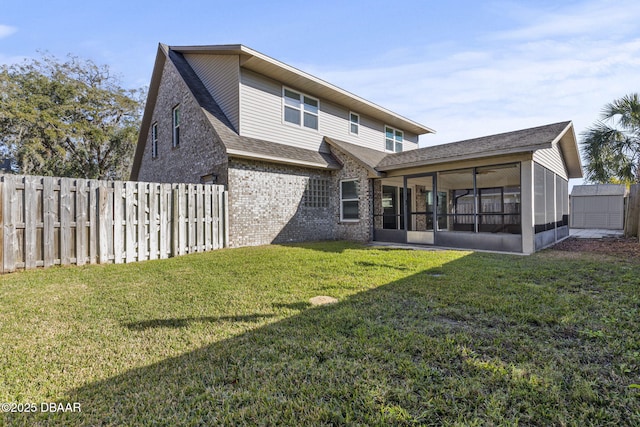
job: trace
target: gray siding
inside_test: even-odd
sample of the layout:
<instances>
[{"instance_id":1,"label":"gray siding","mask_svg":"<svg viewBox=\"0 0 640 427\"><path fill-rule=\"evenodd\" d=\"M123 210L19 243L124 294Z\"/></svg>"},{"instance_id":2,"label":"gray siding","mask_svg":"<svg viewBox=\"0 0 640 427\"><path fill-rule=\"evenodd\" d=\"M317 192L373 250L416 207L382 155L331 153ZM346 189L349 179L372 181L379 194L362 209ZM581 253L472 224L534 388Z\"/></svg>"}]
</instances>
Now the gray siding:
<instances>
[{"instance_id":1,"label":"gray siding","mask_svg":"<svg viewBox=\"0 0 640 427\"><path fill-rule=\"evenodd\" d=\"M239 56L235 55L186 54L185 58L201 80L232 124L237 131L239 128L239 89L240 85L239 62Z\"/></svg>"},{"instance_id":2,"label":"gray siding","mask_svg":"<svg viewBox=\"0 0 640 427\"><path fill-rule=\"evenodd\" d=\"M360 114L360 134L356 136L350 134L348 118L350 110L320 97L319 130L315 130L297 127L284 122L282 116L282 88L283 84L247 70L241 70L241 88L240 135L257 138L313 150L329 150L321 144L323 137L327 136L344 141L374 149L384 152L384 123L372 119ZM418 148L418 136L405 131L405 151ZM295 85L284 85L295 90ZM358 110L353 112L359 114Z\"/></svg>"},{"instance_id":3,"label":"gray siding","mask_svg":"<svg viewBox=\"0 0 640 427\"><path fill-rule=\"evenodd\" d=\"M579 197L571 196L571 228L599 229L615 229L619 230L624 228L624 196L591 196Z\"/></svg>"},{"instance_id":4,"label":"gray siding","mask_svg":"<svg viewBox=\"0 0 640 427\"><path fill-rule=\"evenodd\" d=\"M539 150L534 153L533 160L565 179L568 180L568 177L563 156L557 143L555 143L552 148Z\"/></svg>"}]
</instances>

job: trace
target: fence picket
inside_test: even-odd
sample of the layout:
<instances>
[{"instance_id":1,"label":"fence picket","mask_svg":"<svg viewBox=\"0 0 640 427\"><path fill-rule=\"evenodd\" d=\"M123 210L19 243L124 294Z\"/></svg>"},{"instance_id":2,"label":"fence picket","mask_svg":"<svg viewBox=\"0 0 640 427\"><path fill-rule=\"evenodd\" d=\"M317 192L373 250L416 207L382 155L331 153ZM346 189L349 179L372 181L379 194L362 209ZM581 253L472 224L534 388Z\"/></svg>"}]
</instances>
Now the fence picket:
<instances>
[{"instance_id":1,"label":"fence picket","mask_svg":"<svg viewBox=\"0 0 640 427\"><path fill-rule=\"evenodd\" d=\"M125 182L125 198L127 202L125 206L126 212L125 220L123 224L125 227L125 253L126 255L125 262L130 263L136 260L137 245L136 244L136 233L138 222L136 217L138 200L137 198L137 194L134 182Z\"/></svg>"},{"instance_id":2,"label":"fence picket","mask_svg":"<svg viewBox=\"0 0 640 427\"><path fill-rule=\"evenodd\" d=\"M4 223L3 230L4 237L3 242L4 243L3 256L4 272L11 272L15 271L16 253L19 249L17 246L16 232L14 210L17 205L17 199L18 195L16 189L16 182L19 177L9 176L4 176L3 203L3 219Z\"/></svg>"},{"instance_id":3,"label":"fence picket","mask_svg":"<svg viewBox=\"0 0 640 427\"><path fill-rule=\"evenodd\" d=\"M209 185L204 185L204 212L203 216L204 226L204 251L208 251L212 249L212 237L211 233L212 227L211 228L212 220L211 222L212 212L212 192L213 186Z\"/></svg>"},{"instance_id":4,"label":"fence picket","mask_svg":"<svg viewBox=\"0 0 640 427\"><path fill-rule=\"evenodd\" d=\"M109 229L112 225L109 216L109 192L105 185L100 185L97 189L97 222L98 220L97 229L98 251L98 261L101 265L107 263L109 259Z\"/></svg>"},{"instance_id":5,"label":"fence picket","mask_svg":"<svg viewBox=\"0 0 640 427\"><path fill-rule=\"evenodd\" d=\"M87 218L88 246L88 260L91 264L95 264L97 261L97 243L98 239L97 234L97 190L99 182L95 180L87 180L88 212Z\"/></svg>"},{"instance_id":6,"label":"fence picket","mask_svg":"<svg viewBox=\"0 0 640 427\"><path fill-rule=\"evenodd\" d=\"M171 226L169 219L171 216L171 203L172 199L171 184L160 184L159 225L160 232L159 237L160 258L165 259L170 255L171 247L168 243L171 239Z\"/></svg>"},{"instance_id":7,"label":"fence picket","mask_svg":"<svg viewBox=\"0 0 640 427\"><path fill-rule=\"evenodd\" d=\"M24 257L25 269L32 269L36 267L37 235L37 186L40 180L36 177L30 176L26 176L24 182L24 221L25 225L24 230Z\"/></svg>"},{"instance_id":8,"label":"fence picket","mask_svg":"<svg viewBox=\"0 0 640 427\"><path fill-rule=\"evenodd\" d=\"M153 260L158 258L158 223L159 219L158 214L158 196L159 184L149 184L148 201L148 234L149 238L148 243L148 259Z\"/></svg>"},{"instance_id":9,"label":"fence picket","mask_svg":"<svg viewBox=\"0 0 640 427\"><path fill-rule=\"evenodd\" d=\"M76 187L75 198L76 202L75 207L76 238L75 247L75 252L76 264L80 266L85 264L86 258L85 253L86 255L86 221L88 206L86 198L86 184L85 180L79 179L76 182Z\"/></svg>"},{"instance_id":10,"label":"fence picket","mask_svg":"<svg viewBox=\"0 0 640 427\"><path fill-rule=\"evenodd\" d=\"M56 260L56 253L55 226L57 215L57 205L54 199L56 195L56 191L54 188L56 183L56 179L51 179L43 178L43 190L42 194L43 200L43 229L42 233L43 247L43 266L46 268L54 264Z\"/></svg>"},{"instance_id":11,"label":"fence picket","mask_svg":"<svg viewBox=\"0 0 640 427\"><path fill-rule=\"evenodd\" d=\"M124 221L123 192L123 182L113 182L113 222L114 262L117 264L123 263L124 251L124 229L123 225Z\"/></svg>"},{"instance_id":12,"label":"fence picket","mask_svg":"<svg viewBox=\"0 0 640 427\"><path fill-rule=\"evenodd\" d=\"M72 235L71 224L71 204L72 200L71 191L71 180L67 178L60 178L60 226L59 230L60 248L60 261L61 265L69 265L71 256L71 239Z\"/></svg>"},{"instance_id":13,"label":"fence picket","mask_svg":"<svg viewBox=\"0 0 640 427\"><path fill-rule=\"evenodd\" d=\"M139 182L136 184L137 192L137 210L136 214L137 218L137 232L135 238L137 245L137 260L139 261L148 259L147 252L147 239L146 226L147 218L146 220L147 206L147 183Z\"/></svg>"}]
</instances>

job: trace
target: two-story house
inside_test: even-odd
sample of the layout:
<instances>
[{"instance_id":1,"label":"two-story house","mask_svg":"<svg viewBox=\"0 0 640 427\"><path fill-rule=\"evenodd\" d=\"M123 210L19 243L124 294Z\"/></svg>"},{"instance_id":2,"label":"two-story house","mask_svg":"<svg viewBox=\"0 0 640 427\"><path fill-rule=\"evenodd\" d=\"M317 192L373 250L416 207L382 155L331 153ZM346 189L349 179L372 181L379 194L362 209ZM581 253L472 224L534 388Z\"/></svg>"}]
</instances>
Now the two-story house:
<instances>
[{"instance_id":1,"label":"two-story house","mask_svg":"<svg viewBox=\"0 0 640 427\"><path fill-rule=\"evenodd\" d=\"M212 183L227 185L229 196L229 246L257 245L284 242L337 239L364 241L377 240L530 253L568 235L568 179L583 176L572 123L566 122L433 147L418 148L418 137L433 130L279 61L241 45L171 47L159 45L132 172L132 180L163 182Z\"/></svg>"}]
</instances>

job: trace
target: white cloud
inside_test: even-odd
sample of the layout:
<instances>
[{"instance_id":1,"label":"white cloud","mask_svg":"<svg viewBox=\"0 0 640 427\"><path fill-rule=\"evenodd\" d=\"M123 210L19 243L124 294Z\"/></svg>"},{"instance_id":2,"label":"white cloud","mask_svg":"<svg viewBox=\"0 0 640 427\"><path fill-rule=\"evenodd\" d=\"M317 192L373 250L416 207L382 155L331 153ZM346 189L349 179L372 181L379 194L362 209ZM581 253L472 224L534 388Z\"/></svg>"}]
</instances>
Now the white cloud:
<instances>
[{"instance_id":1,"label":"white cloud","mask_svg":"<svg viewBox=\"0 0 640 427\"><path fill-rule=\"evenodd\" d=\"M531 22L523 24L521 29L504 33L488 34L482 47L466 50L462 45L451 46L439 56L416 58L408 55L394 67L319 72L323 78L357 94L437 130L438 134L422 137L422 145L448 142L566 120L573 120L578 135L597 119L603 105L629 92L640 91L640 34L635 28L623 31L624 24L640 18L640 6L633 6L624 13L617 11L611 13L622 22L615 32L616 37L609 37L614 31L602 33L604 26L615 27L616 23L602 23L604 11L620 7L606 2L592 2L575 11L572 17L530 13ZM572 28L563 29L563 23Z\"/></svg>"},{"instance_id":2,"label":"white cloud","mask_svg":"<svg viewBox=\"0 0 640 427\"><path fill-rule=\"evenodd\" d=\"M10 26L0 24L0 39L3 38L7 37L13 34L17 31L17 28Z\"/></svg>"},{"instance_id":3,"label":"white cloud","mask_svg":"<svg viewBox=\"0 0 640 427\"><path fill-rule=\"evenodd\" d=\"M567 2L553 3L546 9L537 4L533 6L524 6L518 3L504 4L502 6L511 19L524 22L522 26L516 29L492 34L490 38L498 40L523 40L580 36L587 34L595 35L605 38L615 37L633 30L637 27L637 20L640 13L640 3L634 0L618 0L614 2L609 0L594 0L577 3Z\"/></svg>"}]
</instances>

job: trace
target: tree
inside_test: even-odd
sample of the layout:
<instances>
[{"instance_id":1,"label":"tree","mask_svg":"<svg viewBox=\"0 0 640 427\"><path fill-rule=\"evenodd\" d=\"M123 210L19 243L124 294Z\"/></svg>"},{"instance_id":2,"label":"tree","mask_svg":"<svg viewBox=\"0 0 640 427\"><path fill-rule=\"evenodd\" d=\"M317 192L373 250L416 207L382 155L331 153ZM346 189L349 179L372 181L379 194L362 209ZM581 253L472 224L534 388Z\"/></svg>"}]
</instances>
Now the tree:
<instances>
[{"instance_id":1,"label":"tree","mask_svg":"<svg viewBox=\"0 0 640 427\"><path fill-rule=\"evenodd\" d=\"M638 93L632 93L610 103L603 108L601 119L583 133L582 149L586 162L586 177L589 181L601 183L640 183L640 98Z\"/></svg>"},{"instance_id":2,"label":"tree","mask_svg":"<svg viewBox=\"0 0 640 427\"><path fill-rule=\"evenodd\" d=\"M27 60L20 64L0 67L0 156L10 157L17 172L27 174L104 179L127 179L131 165L143 106L141 89L127 90L122 88L107 66L99 66L91 61L70 56L63 62L49 55L43 55L41 60Z\"/></svg>"}]
</instances>

